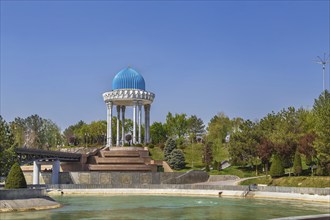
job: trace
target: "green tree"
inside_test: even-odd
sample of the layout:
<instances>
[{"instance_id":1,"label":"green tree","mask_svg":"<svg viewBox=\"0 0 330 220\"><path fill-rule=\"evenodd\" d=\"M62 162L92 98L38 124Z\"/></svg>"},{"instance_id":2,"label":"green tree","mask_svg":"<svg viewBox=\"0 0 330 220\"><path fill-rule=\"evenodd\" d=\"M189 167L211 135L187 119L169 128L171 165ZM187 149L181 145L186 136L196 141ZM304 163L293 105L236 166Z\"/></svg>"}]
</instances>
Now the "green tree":
<instances>
[{"instance_id":1,"label":"green tree","mask_svg":"<svg viewBox=\"0 0 330 220\"><path fill-rule=\"evenodd\" d=\"M91 135L90 126L87 124L83 124L85 125L81 126L77 132L79 139L83 140L84 141L80 144L84 144L82 146L88 147L86 146L88 146L92 143L91 139Z\"/></svg>"},{"instance_id":2,"label":"green tree","mask_svg":"<svg viewBox=\"0 0 330 220\"><path fill-rule=\"evenodd\" d=\"M202 161L204 163L209 167L211 164L213 160L212 145L214 144L211 142L207 142L204 146L203 152L203 156Z\"/></svg>"},{"instance_id":3,"label":"green tree","mask_svg":"<svg viewBox=\"0 0 330 220\"><path fill-rule=\"evenodd\" d=\"M185 160L184 153L179 149L175 149L170 153L169 157L168 162L171 167L172 168L176 170L184 169L185 167Z\"/></svg>"},{"instance_id":4,"label":"green tree","mask_svg":"<svg viewBox=\"0 0 330 220\"><path fill-rule=\"evenodd\" d=\"M171 152L175 149L176 149L176 141L172 138L168 138L168 139L165 144L164 151L164 157L166 161L168 161L170 157Z\"/></svg>"},{"instance_id":5,"label":"green tree","mask_svg":"<svg viewBox=\"0 0 330 220\"><path fill-rule=\"evenodd\" d=\"M277 155L281 157L283 164L284 168L291 168L293 164L294 155L298 147L300 137L303 135L303 123L299 120L300 116L300 110L296 111L294 107L288 107L290 108L284 109L277 114L277 119L274 130L271 135L271 140L274 144L274 151Z\"/></svg>"},{"instance_id":6,"label":"green tree","mask_svg":"<svg viewBox=\"0 0 330 220\"><path fill-rule=\"evenodd\" d=\"M238 165L249 165L256 166L260 163L258 159L257 149L257 145L259 142L259 137L257 132L256 131L256 124L249 120L246 120L239 128L239 130L233 133L230 138L229 147L229 154L231 158L232 163Z\"/></svg>"},{"instance_id":7,"label":"green tree","mask_svg":"<svg viewBox=\"0 0 330 220\"><path fill-rule=\"evenodd\" d=\"M281 159L278 155L275 154L273 158L273 159L270 169L270 175L273 177L280 177L284 175L284 169Z\"/></svg>"},{"instance_id":8,"label":"green tree","mask_svg":"<svg viewBox=\"0 0 330 220\"><path fill-rule=\"evenodd\" d=\"M11 131L10 127L5 120L4 121L1 115L0 116L0 176L7 176L10 169L14 162L15 152L14 153L15 141L14 136Z\"/></svg>"},{"instance_id":9,"label":"green tree","mask_svg":"<svg viewBox=\"0 0 330 220\"><path fill-rule=\"evenodd\" d=\"M224 113L218 113L217 115L212 118L208 124L207 131L208 129L208 133L207 137L210 141L214 142L215 139L219 139L221 143L224 143L226 137L233 129L231 121Z\"/></svg>"},{"instance_id":10,"label":"green tree","mask_svg":"<svg viewBox=\"0 0 330 220\"><path fill-rule=\"evenodd\" d=\"M25 131L26 129L25 120L21 118L18 117L13 120L15 121L10 122L10 126L12 133L14 136L15 141L15 145L20 146L18 147L23 147L25 143Z\"/></svg>"},{"instance_id":11,"label":"green tree","mask_svg":"<svg viewBox=\"0 0 330 220\"><path fill-rule=\"evenodd\" d=\"M258 138L256 139L257 145L257 155L260 159L262 164L263 164L265 169L266 175L268 175L270 160L274 151L274 144L272 140L272 138L273 132L278 128L276 128L279 117L273 112L268 114L264 117L258 122L257 122L255 127L256 131L256 134Z\"/></svg>"},{"instance_id":12,"label":"green tree","mask_svg":"<svg viewBox=\"0 0 330 220\"><path fill-rule=\"evenodd\" d=\"M222 169L221 164L222 163L215 160L213 164L213 169L220 171Z\"/></svg>"},{"instance_id":13,"label":"green tree","mask_svg":"<svg viewBox=\"0 0 330 220\"><path fill-rule=\"evenodd\" d=\"M50 148L61 146L64 142L63 137L61 133L60 129L55 123L50 120L45 120L44 118L43 123L43 144L42 142L43 148L51 149Z\"/></svg>"},{"instance_id":14,"label":"green tree","mask_svg":"<svg viewBox=\"0 0 330 220\"><path fill-rule=\"evenodd\" d=\"M17 162L13 164L7 177L5 183L5 188L8 189L26 188L27 186L27 184L23 173L18 163Z\"/></svg>"},{"instance_id":15,"label":"green tree","mask_svg":"<svg viewBox=\"0 0 330 220\"><path fill-rule=\"evenodd\" d=\"M268 175L268 172L270 160L272 156L274 146L272 142L269 140L265 138L262 138L257 145L257 154L259 157L261 161L265 168L266 176Z\"/></svg>"},{"instance_id":16,"label":"green tree","mask_svg":"<svg viewBox=\"0 0 330 220\"><path fill-rule=\"evenodd\" d=\"M104 120L100 120L98 121L94 121L89 124L84 123L86 122L80 121L75 124L70 126L64 131L64 135L66 139L67 144L72 146L100 146L105 144L106 142L107 122ZM112 116L112 143L115 143L116 139L116 126L117 118ZM132 132L133 123L131 119L125 119L125 134ZM121 128L121 122L120 124L120 130Z\"/></svg>"},{"instance_id":17,"label":"green tree","mask_svg":"<svg viewBox=\"0 0 330 220\"><path fill-rule=\"evenodd\" d=\"M43 119L38 115L31 115L25 119L26 128L25 132L26 134L25 145L30 148L44 149L43 148L44 146L43 145L45 137L43 130L44 128L43 123L44 125Z\"/></svg>"},{"instance_id":18,"label":"green tree","mask_svg":"<svg viewBox=\"0 0 330 220\"><path fill-rule=\"evenodd\" d=\"M91 143L89 144L100 145L104 145L105 143L107 127L107 123L105 120L102 120L98 121L94 121L89 125L89 129L88 129L90 133L89 134L91 138Z\"/></svg>"},{"instance_id":19,"label":"green tree","mask_svg":"<svg viewBox=\"0 0 330 220\"><path fill-rule=\"evenodd\" d=\"M213 148L214 158L215 158L219 161L220 161L225 158L228 154L228 143L226 143L230 140L229 138L233 133L238 132L240 128L239 128L243 121L244 120L240 118L236 118L232 119L232 120L223 113L218 113L217 115L212 118L208 124L207 131L208 131L205 138L208 142L209 141L213 142Z\"/></svg>"},{"instance_id":20,"label":"green tree","mask_svg":"<svg viewBox=\"0 0 330 220\"><path fill-rule=\"evenodd\" d=\"M315 133L306 133L300 138L298 148L299 152L305 155L306 159L306 165L310 166L315 165L314 157L315 159L316 157L316 151L313 145L313 143L316 137Z\"/></svg>"},{"instance_id":21,"label":"green tree","mask_svg":"<svg viewBox=\"0 0 330 220\"><path fill-rule=\"evenodd\" d=\"M293 168L293 173L297 176L299 176L302 172L302 165L300 153L297 151L296 151L294 159Z\"/></svg>"},{"instance_id":22,"label":"green tree","mask_svg":"<svg viewBox=\"0 0 330 220\"><path fill-rule=\"evenodd\" d=\"M77 146L81 143L83 143L83 140L80 139L78 133L79 129L84 125L87 124L81 120L79 122L73 125L72 125L65 129L63 133L66 141L67 146L68 145Z\"/></svg>"},{"instance_id":23,"label":"green tree","mask_svg":"<svg viewBox=\"0 0 330 220\"><path fill-rule=\"evenodd\" d=\"M197 117L196 115L191 115L193 116L189 117L187 122L188 124L188 128L189 138L191 142L191 143L195 143L196 141L197 136L202 136L205 132L205 127L204 123L202 119Z\"/></svg>"},{"instance_id":24,"label":"green tree","mask_svg":"<svg viewBox=\"0 0 330 220\"><path fill-rule=\"evenodd\" d=\"M24 119L17 118L12 122L10 124L15 140L16 145L20 147L24 146L29 148L46 149L60 145L63 143L63 138L60 129L55 123L50 120L41 118L39 115L32 115Z\"/></svg>"},{"instance_id":25,"label":"green tree","mask_svg":"<svg viewBox=\"0 0 330 220\"><path fill-rule=\"evenodd\" d=\"M166 117L165 127L167 132L169 136L175 136L179 138L183 137L187 134L188 128L188 122L186 116L186 114L175 114L175 116L171 115L173 114L169 112Z\"/></svg>"},{"instance_id":26,"label":"green tree","mask_svg":"<svg viewBox=\"0 0 330 220\"><path fill-rule=\"evenodd\" d=\"M314 143L315 150L316 150L320 168L319 167L319 172L326 175L330 173L330 94L326 89L314 102L313 110L315 122L315 129L316 137Z\"/></svg>"},{"instance_id":27,"label":"green tree","mask_svg":"<svg viewBox=\"0 0 330 220\"><path fill-rule=\"evenodd\" d=\"M132 119L128 118L125 118L125 132L128 133L132 133L133 135L133 123Z\"/></svg>"},{"instance_id":28,"label":"green tree","mask_svg":"<svg viewBox=\"0 0 330 220\"><path fill-rule=\"evenodd\" d=\"M163 124L159 122L155 122L150 126L150 130L151 142L154 144L164 143L165 142L167 137L167 133L165 128Z\"/></svg>"}]
</instances>

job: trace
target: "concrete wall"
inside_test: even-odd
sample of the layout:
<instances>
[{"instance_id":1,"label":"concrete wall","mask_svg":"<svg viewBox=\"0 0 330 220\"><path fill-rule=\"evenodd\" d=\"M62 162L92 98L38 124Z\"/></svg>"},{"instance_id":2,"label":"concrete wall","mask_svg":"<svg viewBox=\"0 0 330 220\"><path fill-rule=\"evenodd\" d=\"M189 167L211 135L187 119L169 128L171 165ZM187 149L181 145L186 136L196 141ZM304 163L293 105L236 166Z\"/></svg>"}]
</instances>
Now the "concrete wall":
<instances>
[{"instance_id":1,"label":"concrete wall","mask_svg":"<svg viewBox=\"0 0 330 220\"><path fill-rule=\"evenodd\" d=\"M247 188L247 186L227 186L205 185L183 184L140 184L122 185L115 186L112 184L47 184L46 187L48 189L90 189L123 188L131 188L152 189L190 189L195 190L193 189L199 190L197 189L206 190L224 190L245 191Z\"/></svg>"},{"instance_id":2,"label":"concrete wall","mask_svg":"<svg viewBox=\"0 0 330 220\"><path fill-rule=\"evenodd\" d=\"M72 185L67 187L75 187L75 184L80 185L76 187L88 187L85 185L89 185L88 188L116 188L129 187L133 188L146 187L153 187L160 188L159 184L163 184L162 188L167 186L174 187L188 187L186 189L201 189L224 190L244 190L248 188L248 186L230 186L208 185L190 185L188 184L207 181L209 177L207 173L202 171L190 171L185 173L173 172L174 173L144 172L60 172L60 184L70 184ZM292 187L262 186L258 186L256 190L263 192L299 193L306 194L330 195L330 188L314 188ZM51 173L41 173L40 184L51 184ZM24 172L27 184L32 184L32 172ZM214 178L210 177L211 182L222 178L220 177ZM234 178L229 176L223 176L224 180ZM170 184L186 184L173 186Z\"/></svg>"},{"instance_id":3,"label":"concrete wall","mask_svg":"<svg viewBox=\"0 0 330 220\"><path fill-rule=\"evenodd\" d=\"M226 181L229 180L237 180L241 179L237 176L231 175L211 175L208 180L208 182Z\"/></svg>"},{"instance_id":4,"label":"concrete wall","mask_svg":"<svg viewBox=\"0 0 330 220\"><path fill-rule=\"evenodd\" d=\"M208 173L201 171L193 171L195 172L179 173L173 173L151 172L70 172L69 174L74 184L110 184L115 186L126 185L139 184L143 185L148 184L162 184L166 183L177 184L187 184L207 181L208 177ZM64 183L61 177L61 182L59 183Z\"/></svg>"},{"instance_id":5,"label":"concrete wall","mask_svg":"<svg viewBox=\"0 0 330 220\"><path fill-rule=\"evenodd\" d=\"M242 192L248 190L248 186L232 185L210 185L178 184L148 184L140 185L142 184L122 185L117 185L117 186L110 184L63 184L65 185L57 184L45 186L50 189L91 189L114 188L130 188L153 189L175 189L198 190L215 190L222 191L220 190L242 191ZM265 187L257 187L257 192L265 192L288 193L294 193L312 195L323 195L329 197L330 193L330 188L316 188L282 187L277 187L267 186Z\"/></svg>"},{"instance_id":6,"label":"concrete wall","mask_svg":"<svg viewBox=\"0 0 330 220\"><path fill-rule=\"evenodd\" d=\"M260 191L269 192L273 192L290 193L294 193L307 194L314 195L312 194L323 195L330 195L330 188L316 188L298 187L288 187L270 186L257 186L257 190Z\"/></svg>"},{"instance_id":7,"label":"concrete wall","mask_svg":"<svg viewBox=\"0 0 330 220\"><path fill-rule=\"evenodd\" d=\"M61 172L59 176L60 180L59 181L60 184L110 184L116 186L124 185L141 184L188 184L207 181L208 177L209 177L207 173L203 171L190 171L186 173L181 173L175 172L171 173L157 172L107 172L87 171L85 172ZM40 175L40 184L51 184L51 172L42 172ZM24 172L25 178L28 184L32 184L33 177L33 173L29 172Z\"/></svg>"},{"instance_id":8,"label":"concrete wall","mask_svg":"<svg viewBox=\"0 0 330 220\"><path fill-rule=\"evenodd\" d=\"M52 173L50 172L41 172L39 178L39 183L42 184L51 184L52 177ZM71 177L69 172L61 172L59 176L59 183L62 184L72 184L73 182L72 178ZM33 173L31 172L23 172L26 180L27 184L32 184L33 182Z\"/></svg>"},{"instance_id":9,"label":"concrete wall","mask_svg":"<svg viewBox=\"0 0 330 220\"><path fill-rule=\"evenodd\" d=\"M160 173L152 172L96 172L69 172L70 176L74 184L110 184L116 187L135 184L160 184Z\"/></svg>"},{"instance_id":10,"label":"concrete wall","mask_svg":"<svg viewBox=\"0 0 330 220\"><path fill-rule=\"evenodd\" d=\"M194 170L183 173L168 173L174 175L169 175L164 173L166 178L165 180L164 176L161 180L161 183L164 184L190 184L195 183L206 182L209 178L209 176L207 172L201 171L192 171Z\"/></svg>"},{"instance_id":11,"label":"concrete wall","mask_svg":"<svg viewBox=\"0 0 330 220\"><path fill-rule=\"evenodd\" d=\"M0 200L10 200L21 199L36 198L40 198L46 196L46 190L44 189L11 189L7 190L3 189L4 190L0 190Z\"/></svg>"},{"instance_id":12,"label":"concrete wall","mask_svg":"<svg viewBox=\"0 0 330 220\"><path fill-rule=\"evenodd\" d=\"M61 162L60 165L60 171L63 172L76 171L80 171L84 170L85 164L83 164L79 162ZM25 172L33 172L33 166L29 165L24 165L26 166L21 166L22 171ZM49 170L51 173L52 166L51 164L47 165L48 164L42 164L40 170L42 171Z\"/></svg>"}]
</instances>

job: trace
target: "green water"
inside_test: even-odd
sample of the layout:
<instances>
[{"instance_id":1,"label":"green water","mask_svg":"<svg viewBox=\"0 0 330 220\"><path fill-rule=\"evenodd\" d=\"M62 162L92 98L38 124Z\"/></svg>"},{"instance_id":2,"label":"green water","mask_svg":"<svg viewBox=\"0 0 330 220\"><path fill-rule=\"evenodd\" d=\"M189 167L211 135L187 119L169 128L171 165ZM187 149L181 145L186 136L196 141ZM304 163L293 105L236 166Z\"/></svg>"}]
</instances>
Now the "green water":
<instances>
[{"instance_id":1,"label":"green water","mask_svg":"<svg viewBox=\"0 0 330 220\"><path fill-rule=\"evenodd\" d=\"M62 208L49 210L11 213L1 213L1 220L10 219L107 219L202 219L231 219L235 220L244 219L268 219L282 217L308 215L329 213L329 204L294 201L267 200L259 199L231 198L201 197L154 196L71 196L66 195L53 197L64 206Z\"/></svg>"}]
</instances>

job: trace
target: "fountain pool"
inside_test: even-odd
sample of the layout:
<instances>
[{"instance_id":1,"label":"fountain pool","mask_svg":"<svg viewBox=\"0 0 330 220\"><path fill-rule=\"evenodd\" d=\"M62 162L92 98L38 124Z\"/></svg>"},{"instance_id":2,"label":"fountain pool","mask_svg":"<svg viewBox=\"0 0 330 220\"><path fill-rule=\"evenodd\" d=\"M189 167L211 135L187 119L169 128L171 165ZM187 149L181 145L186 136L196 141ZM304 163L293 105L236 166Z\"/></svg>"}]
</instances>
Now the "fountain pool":
<instances>
[{"instance_id":1,"label":"fountain pool","mask_svg":"<svg viewBox=\"0 0 330 220\"><path fill-rule=\"evenodd\" d=\"M64 195L62 196L53 196L53 198L62 204L63 208L49 210L24 212L2 213L1 220L10 219L108 219L204 219L242 219L246 220L251 219L267 219L292 216L299 216L329 213L329 204L325 203L316 203L300 201L292 201L258 199L238 198L197 197L195 196L150 196L136 195L132 196L126 195L83 195Z\"/></svg>"}]
</instances>

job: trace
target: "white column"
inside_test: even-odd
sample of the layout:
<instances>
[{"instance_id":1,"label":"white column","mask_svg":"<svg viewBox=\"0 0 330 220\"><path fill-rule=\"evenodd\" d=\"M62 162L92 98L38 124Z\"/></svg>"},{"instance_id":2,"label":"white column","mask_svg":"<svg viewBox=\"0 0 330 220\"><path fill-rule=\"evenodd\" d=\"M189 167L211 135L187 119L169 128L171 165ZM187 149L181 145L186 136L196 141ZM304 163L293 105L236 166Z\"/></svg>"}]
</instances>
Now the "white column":
<instances>
[{"instance_id":1,"label":"white column","mask_svg":"<svg viewBox=\"0 0 330 220\"><path fill-rule=\"evenodd\" d=\"M108 102L107 105L107 142L106 146L109 147L113 146L112 145L112 106L113 106L112 102Z\"/></svg>"},{"instance_id":2,"label":"white column","mask_svg":"<svg viewBox=\"0 0 330 220\"><path fill-rule=\"evenodd\" d=\"M121 106L117 105L117 133L116 142L116 146L120 146L120 107Z\"/></svg>"},{"instance_id":3,"label":"white column","mask_svg":"<svg viewBox=\"0 0 330 220\"><path fill-rule=\"evenodd\" d=\"M125 106L121 106L122 112L122 140L121 145L124 146L125 142L125 108L126 108Z\"/></svg>"},{"instance_id":4,"label":"white column","mask_svg":"<svg viewBox=\"0 0 330 220\"><path fill-rule=\"evenodd\" d=\"M60 162L61 161L57 160L53 162L52 167L52 184L59 184L59 180L60 166Z\"/></svg>"},{"instance_id":5,"label":"white column","mask_svg":"<svg viewBox=\"0 0 330 220\"><path fill-rule=\"evenodd\" d=\"M144 107L144 144L147 144L147 108L145 104Z\"/></svg>"},{"instance_id":6,"label":"white column","mask_svg":"<svg viewBox=\"0 0 330 220\"><path fill-rule=\"evenodd\" d=\"M150 141L150 104L146 104L145 106L144 104L145 112L145 144L148 144Z\"/></svg>"},{"instance_id":7,"label":"white column","mask_svg":"<svg viewBox=\"0 0 330 220\"><path fill-rule=\"evenodd\" d=\"M148 111L147 118L147 128L148 126L147 133L147 143L150 143L150 113L151 105L148 105L148 109L147 113Z\"/></svg>"},{"instance_id":8,"label":"white column","mask_svg":"<svg viewBox=\"0 0 330 220\"><path fill-rule=\"evenodd\" d=\"M137 102L135 101L133 101L133 135L132 139L133 137L132 143L135 144L136 142L136 114Z\"/></svg>"},{"instance_id":9,"label":"white column","mask_svg":"<svg viewBox=\"0 0 330 220\"><path fill-rule=\"evenodd\" d=\"M138 104L138 125L139 129L138 134L138 143L140 144L142 143L141 136L141 126L142 110L142 105L140 101Z\"/></svg>"},{"instance_id":10,"label":"white column","mask_svg":"<svg viewBox=\"0 0 330 220\"><path fill-rule=\"evenodd\" d=\"M33 161L33 185L38 185L39 183L39 178L41 166L37 161Z\"/></svg>"}]
</instances>

